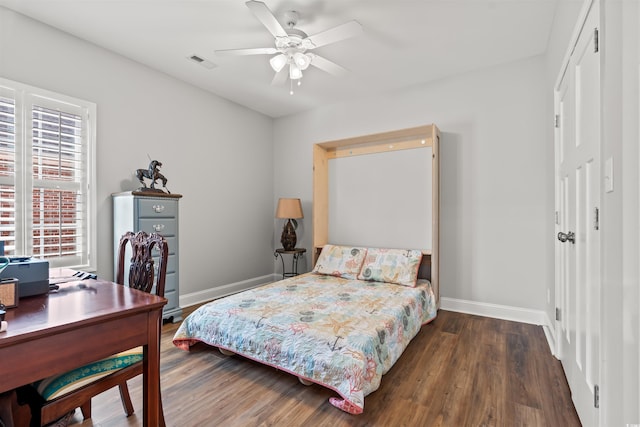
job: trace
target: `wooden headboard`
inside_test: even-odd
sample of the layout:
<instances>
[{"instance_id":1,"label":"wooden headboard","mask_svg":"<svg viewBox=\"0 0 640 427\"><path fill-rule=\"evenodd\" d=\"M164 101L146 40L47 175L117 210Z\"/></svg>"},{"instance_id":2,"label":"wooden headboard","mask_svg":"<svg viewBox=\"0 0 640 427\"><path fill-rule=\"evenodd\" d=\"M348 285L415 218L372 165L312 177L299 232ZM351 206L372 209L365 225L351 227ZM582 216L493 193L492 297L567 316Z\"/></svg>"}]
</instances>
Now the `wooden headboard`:
<instances>
[{"instance_id":1,"label":"wooden headboard","mask_svg":"<svg viewBox=\"0 0 640 427\"><path fill-rule=\"evenodd\" d=\"M322 248L326 244L336 242L329 242L329 162L334 159L371 154L375 154L430 147L432 154L431 170L432 174L430 194L424 194L424 197L430 197L432 210L431 221L431 230L425 230L425 236L431 236L431 248L423 251L423 259L419 277L430 279L439 305L439 200L439 141L440 137L438 128L434 124L425 126L320 143L314 145L313 181L313 264L314 266ZM355 245L361 242L350 242Z\"/></svg>"}]
</instances>

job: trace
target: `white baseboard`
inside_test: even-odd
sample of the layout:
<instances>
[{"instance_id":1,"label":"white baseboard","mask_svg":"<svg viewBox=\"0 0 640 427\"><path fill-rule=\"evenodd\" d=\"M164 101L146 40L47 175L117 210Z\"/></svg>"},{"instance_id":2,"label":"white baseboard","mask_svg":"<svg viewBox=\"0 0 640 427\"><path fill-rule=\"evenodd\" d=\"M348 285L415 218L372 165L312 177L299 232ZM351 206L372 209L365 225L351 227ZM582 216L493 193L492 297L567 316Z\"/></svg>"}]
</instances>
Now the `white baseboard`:
<instances>
[{"instance_id":1,"label":"white baseboard","mask_svg":"<svg viewBox=\"0 0 640 427\"><path fill-rule=\"evenodd\" d=\"M260 286L261 285L279 280L281 276L276 274L271 274L263 276L212 288L206 290L180 295L179 300L180 307L186 307L206 302L229 295Z\"/></svg>"},{"instance_id":2,"label":"white baseboard","mask_svg":"<svg viewBox=\"0 0 640 427\"><path fill-rule=\"evenodd\" d=\"M556 357L555 344L555 324L544 311L527 309L516 307L471 301L451 298L441 297L441 301L440 308L446 310L500 319L514 321L542 326L546 338L551 352Z\"/></svg>"},{"instance_id":3,"label":"white baseboard","mask_svg":"<svg viewBox=\"0 0 640 427\"><path fill-rule=\"evenodd\" d=\"M546 314L542 311L534 310L488 303L483 303L472 301L443 297L441 297L441 308L447 310L482 316L514 321L531 324L540 325L544 325Z\"/></svg>"},{"instance_id":4,"label":"white baseboard","mask_svg":"<svg viewBox=\"0 0 640 427\"><path fill-rule=\"evenodd\" d=\"M556 334L555 321L553 321L549 318L548 313L545 313L546 323L543 327L544 332L547 339L548 344L552 354L554 357L558 358L556 350Z\"/></svg>"}]
</instances>

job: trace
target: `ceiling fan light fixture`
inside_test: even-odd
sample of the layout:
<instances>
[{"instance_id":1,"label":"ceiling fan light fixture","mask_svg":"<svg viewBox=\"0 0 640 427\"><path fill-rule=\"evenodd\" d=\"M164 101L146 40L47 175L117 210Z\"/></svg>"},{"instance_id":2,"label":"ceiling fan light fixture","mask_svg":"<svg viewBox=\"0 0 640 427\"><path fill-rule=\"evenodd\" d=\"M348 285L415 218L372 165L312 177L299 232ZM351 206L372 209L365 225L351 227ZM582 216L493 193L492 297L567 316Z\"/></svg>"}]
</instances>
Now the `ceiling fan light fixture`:
<instances>
[{"instance_id":1,"label":"ceiling fan light fixture","mask_svg":"<svg viewBox=\"0 0 640 427\"><path fill-rule=\"evenodd\" d=\"M280 72L288 62L288 57L284 54L280 54L271 58L269 62L272 68L275 72Z\"/></svg>"},{"instance_id":2,"label":"ceiling fan light fixture","mask_svg":"<svg viewBox=\"0 0 640 427\"><path fill-rule=\"evenodd\" d=\"M281 24L279 20L263 1L255 0L248 0L245 4L274 38L275 47L251 48L216 50L216 55L274 55L269 58L270 65L276 73L272 81L272 85L282 85L289 76L291 92L293 94L294 80L299 87L304 72L311 65L330 74L338 76L344 74L347 70L335 63L308 51L323 46L356 36L362 33L362 25L354 20L345 23L314 34L309 35L296 27L299 17L297 12L288 10L285 14L285 27ZM191 59L197 61L201 58L196 58ZM288 64L289 70L284 69Z\"/></svg>"},{"instance_id":3,"label":"ceiling fan light fixture","mask_svg":"<svg viewBox=\"0 0 640 427\"><path fill-rule=\"evenodd\" d=\"M289 72L289 76L291 80L297 80L302 78L302 70L299 68L293 63L290 66Z\"/></svg>"},{"instance_id":4,"label":"ceiling fan light fixture","mask_svg":"<svg viewBox=\"0 0 640 427\"><path fill-rule=\"evenodd\" d=\"M307 55L301 52L297 52L293 55L293 59L297 67L301 70L306 70L309 66L311 62L311 58Z\"/></svg>"}]
</instances>

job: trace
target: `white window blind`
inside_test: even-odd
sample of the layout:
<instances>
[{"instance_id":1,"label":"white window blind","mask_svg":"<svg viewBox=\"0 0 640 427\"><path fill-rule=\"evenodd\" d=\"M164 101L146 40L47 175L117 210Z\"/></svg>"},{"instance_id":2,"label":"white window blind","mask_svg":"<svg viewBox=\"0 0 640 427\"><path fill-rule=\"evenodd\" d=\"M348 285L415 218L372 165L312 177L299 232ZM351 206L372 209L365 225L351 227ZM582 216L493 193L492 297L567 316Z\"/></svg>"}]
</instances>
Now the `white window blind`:
<instances>
[{"instance_id":1,"label":"white window blind","mask_svg":"<svg viewBox=\"0 0 640 427\"><path fill-rule=\"evenodd\" d=\"M95 104L42 90L6 80L0 78L0 241L3 241L5 254L9 256L29 255L48 260L51 266L95 268L95 191L90 191L94 188L95 174Z\"/></svg>"}]
</instances>

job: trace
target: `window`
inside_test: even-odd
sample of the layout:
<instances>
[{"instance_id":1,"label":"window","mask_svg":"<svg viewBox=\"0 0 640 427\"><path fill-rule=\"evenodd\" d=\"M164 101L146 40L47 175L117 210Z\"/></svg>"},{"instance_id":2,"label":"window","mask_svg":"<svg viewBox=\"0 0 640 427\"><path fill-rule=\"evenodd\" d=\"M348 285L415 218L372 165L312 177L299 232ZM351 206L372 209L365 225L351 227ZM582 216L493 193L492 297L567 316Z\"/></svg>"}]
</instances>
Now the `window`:
<instances>
[{"instance_id":1,"label":"window","mask_svg":"<svg viewBox=\"0 0 640 427\"><path fill-rule=\"evenodd\" d=\"M0 241L6 256L30 255L48 260L51 267L72 267L95 268L96 205L95 198L95 104L21 84L0 78Z\"/></svg>"}]
</instances>

